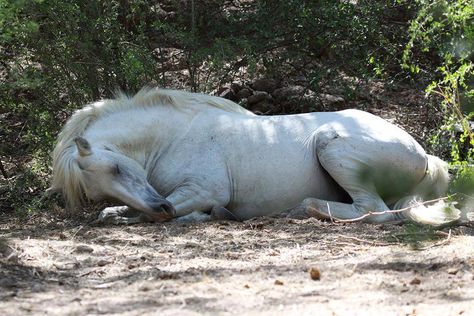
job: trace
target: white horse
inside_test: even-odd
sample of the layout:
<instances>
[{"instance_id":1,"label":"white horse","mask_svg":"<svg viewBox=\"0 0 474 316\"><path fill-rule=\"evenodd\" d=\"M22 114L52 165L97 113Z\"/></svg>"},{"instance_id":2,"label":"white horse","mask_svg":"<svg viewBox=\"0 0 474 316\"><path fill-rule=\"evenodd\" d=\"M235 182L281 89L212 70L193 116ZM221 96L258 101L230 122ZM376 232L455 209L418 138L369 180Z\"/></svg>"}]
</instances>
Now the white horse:
<instances>
[{"instance_id":1,"label":"white horse","mask_svg":"<svg viewBox=\"0 0 474 316\"><path fill-rule=\"evenodd\" d=\"M419 200L435 198L445 195L449 179L446 163L426 153L412 137L399 128L376 116L357 110L348 110L337 112L274 116L257 116L229 100L211 96L171 90L144 89L132 98L122 95L114 100L105 100L91 104L75 112L61 132L53 154L53 191L62 191L69 205L75 207L87 199L95 201L105 199L119 200L122 206L105 208L99 216L99 220L117 223L134 223L142 221L165 221L173 218L206 220L210 218L232 218L241 220L290 210L288 214L340 219L354 219L377 211L381 213L363 218L368 222L383 223L407 218L434 224L452 221L454 215L444 212L445 204L434 207L414 207L401 212L391 212L386 210L404 208ZM139 210L139 216L131 217L124 216L129 209Z\"/></svg>"}]
</instances>

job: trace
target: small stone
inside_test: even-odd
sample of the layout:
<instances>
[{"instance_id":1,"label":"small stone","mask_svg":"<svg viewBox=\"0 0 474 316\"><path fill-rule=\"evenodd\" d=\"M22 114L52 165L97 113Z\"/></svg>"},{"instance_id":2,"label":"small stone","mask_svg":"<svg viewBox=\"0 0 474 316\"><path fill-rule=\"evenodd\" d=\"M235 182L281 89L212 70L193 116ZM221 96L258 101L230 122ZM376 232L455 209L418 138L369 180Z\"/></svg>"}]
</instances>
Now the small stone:
<instances>
[{"instance_id":1,"label":"small stone","mask_svg":"<svg viewBox=\"0 0 474 316\"><path fill-rule=\"evenodd\" d=\"M235 83L231 83L230 88L236 93L237 93L242 89L242 85L238 84L240 83L233 82Z\"/></svg>"},{"instance_id":2,"label":"small stone","mask_svg":"<svg viewBox=\"0 0 474 316\"><path fill-rule=\"evenodd\" d=\"M244 288L249 289L250 287L247 283L246 285L245 283Z\"/></svg>"},{"instance_id":3,"label":"small stone","mask_svg":"<svg viewBox=\"0 0 474 316\"><path fill-rule=\"evenodd\" d=\"M274 284L277 285L284 285L284 283L283 282L279 280L275 280Z\"/></svg>"},{"instance_id":4,"label":"small stone","mask_svg":"<svg viewBox=\"0 0 474 316\"><path fill-rule=\"evenodd\" d=\"M250 106L249 109L255 113L256 114L260 114L260 115L274 112L274 105L266 100L259 102Z\"/></svg>"},{"instance_id":5,"label":"small stone","mask_svg":"<svg viewBox=\"0 0 474 316\"><path fill-rule=\"evenodd\" d=\"M263 101L268 100L271 98L269 94L267 92L261 91L257 91L252 95L247 98L247 100L249 105L255 104Z\"/></svg>"},{"instance_id":6,"label":"small stone","mask_svg":"<svg viewBox=\"0 0 474 316\"><path fill-rule=\"evenodd\" d=\"M305 88L302 86L292 85L294 86L289 86L276 89L272 94L272 95L278 103L279 102L290 99L291 97L303 95Z\"/></svg>"},{"instance_id":7,"label":"small stone","mask_svg":"<svg viewBox=\"0 0 474 316\"><path fill-rule=\"evenodd\" d=\"M310 267L309 273L312 280L319 281L321 277L321 273L319 269L318 268L312 267L311 269Z\"/></svg>"},{"instance_id":8,"label":"small stone","mask_svg":"<svg viewBox=\"0 0 474 316\"><path fill-rule=\"evenodd\" d=\"M101 267L106 265L110 263L109 261L104 259L100 259L97 263L97 265Z\"/></svg>"},{"instance_id":9,"label":"small stone","mask_svg":"<svg viewBox=\"0 0 474 316\"><path fill-rule=\"evenodd\" d=\"M457 268L449 268L447 271L448 274L453 275L457 274L459 271L459 269Z\"/></svg>"},{"instance_id":10,"label":"small stone","mask_svg":"<svg viewBox=\"0 0 474 316\"><path fill-rule=\"evenodd\" d=\"M322 102L325 106L331 106L340 105L345 103L345 99L343 97L335 95L325 94L319 94L319 96Z\"/></svg>"},{"instance_id":11,"label":"small stone","mask_svg":"<svg viewBox=\"0 0 474 316\"><path fill-rule=\"evenodd\" d=\"M42 284L38 283L34 283L34 284L30 286L31 291L36 293L44 291L45 287Z\"/></svg>"},{"instance_id":12,"label":"small stone","mask_svg":"<svg viewBox=\"0 0 474 316\"><path fill-rule=\"evenodd\" d=\"M141 285L139 288L140 291L146 292L151 290L151 288L147 285Z\"/></svg>"},{"instance_id":13,"label":"small stone","mask_svg":"<svg viewBox=\"0 0 474 316\"><path fill-rule=\"evenodd\" d=\"M246 88L243 88L237 92L237 98L240 100L245 98L245 99L251 96L252 95L252 91L250 89Z\"/></svg>"},{"instance_id":14,"label":"small stone","mask_svg":"<svg viewBox=\"0 0 474 316\"><path fill-rule=\"evenodd\" d=\"M417 285L421 284L421 280L419 278L416 277L414 278L410 281L411 286L412 285Z\"/></svg>"},{"instance_id":15,"label":"small stone","mask_svg":"<svg viewBox=\"0 0 474 316\"><path fill-rule=\"evenodd\" d=\"M93 248L87 245L79 245L75 248L74 252L81 253L91 253L95 250Z\"/></svg>"},{"instance_id":16,"label":"small stone","mask_svg":"<svg viewBox=\"0 0 474 316\"><path fill-rule=\"evenodd\" d=\"M253 82L252 87L254 90L263 91L270 93L274 91L277 88L278 84L276 80L270 79L258 79Z\"/></svg>"}]
</instances>

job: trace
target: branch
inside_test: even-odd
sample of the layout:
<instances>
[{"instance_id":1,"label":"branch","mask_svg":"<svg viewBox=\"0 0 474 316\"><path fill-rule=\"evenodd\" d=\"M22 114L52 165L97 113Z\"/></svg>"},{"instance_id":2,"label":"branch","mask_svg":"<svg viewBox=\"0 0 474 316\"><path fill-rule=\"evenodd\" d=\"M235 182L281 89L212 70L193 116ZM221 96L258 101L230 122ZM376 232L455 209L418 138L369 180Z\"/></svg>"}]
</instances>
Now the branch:
<instances>
[{"instance_id":1,"label":"branch","mask_svg":"<svg viewBox=\"0 0 474 316\"><path fill-rule=\"evenodd\" d=\"M8 179L9 177L5 170L5 169L1 160L0 161L0 172L5 179Z\"/></svg>"},{"instance_id":2,"label":"branch","mask_svg":"<svg viewBox=\"0 0 474 316\"><path fill-rule=\"evenodd\" d=\"M370 211L367 213L359 217L351 219L344 219L336 218L332 216L330 217L333 219L337 222L346 223L360 222L361 221L368 217L373 216L388 214L395 213L400 213L408 210L414 207L410 206L408 207L396 210L389 210L374 212ZM438 201L447 199L449 197L443 197L431 200L420 203L422 205L433 203Z\"/></svg>"}]
</instances>

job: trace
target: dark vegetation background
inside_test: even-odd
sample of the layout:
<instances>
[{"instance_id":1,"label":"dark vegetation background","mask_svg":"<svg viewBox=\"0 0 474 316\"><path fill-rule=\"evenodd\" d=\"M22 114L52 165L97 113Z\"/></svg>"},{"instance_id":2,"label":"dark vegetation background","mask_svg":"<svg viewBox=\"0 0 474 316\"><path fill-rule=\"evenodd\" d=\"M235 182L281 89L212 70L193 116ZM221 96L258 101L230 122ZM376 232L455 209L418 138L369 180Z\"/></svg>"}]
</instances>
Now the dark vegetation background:
<instances>
[{"instance_id":1,"label":"dark vegetation background","mask_svg":"<svg viewBox=\"0 0 474 316\"><path fill-rule=\"evenodd\" d=\"M43 195L50 179L50 155L58 132L72 112L89 102L113 95L118 89L132 94L146 85L192 90L220 95L262 114L273 114L336 110L355 107L391 118L411 132L429 151L451 162L454 175L458 177L453 190L471 188L474 139L471 126L474 109L474 0L441 1L413 0L348 1L336 0L319 1L289 0L199 0L95 0L0 0L0 213L19 216L33 216L41 211L61 210L63 206L60 199Z\"/></svg>"}]
</instances>

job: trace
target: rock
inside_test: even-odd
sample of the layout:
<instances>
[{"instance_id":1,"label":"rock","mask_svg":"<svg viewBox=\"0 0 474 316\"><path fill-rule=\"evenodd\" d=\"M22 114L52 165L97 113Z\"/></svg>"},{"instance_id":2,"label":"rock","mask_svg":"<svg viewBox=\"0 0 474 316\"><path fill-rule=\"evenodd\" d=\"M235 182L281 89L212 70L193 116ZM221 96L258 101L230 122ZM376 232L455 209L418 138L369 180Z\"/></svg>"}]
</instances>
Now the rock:
<instances>
[{"instance_id":1,"label":"rock","mask_svg":"<svg viewBox=\"0 0 474 316\"><path fill-rule=\"evenodd\" d=\"M248 104L251 105L256 104L262 101L269 100L271 99L271 97L267 92L263 91L256 91L255 93L247 98Z\"/></svg>"},{"instance_id":2,"label":"rock","mask_svg":"<svg viewBox=\"0 0 474 316\"><path fill-rule=\"evenodd\" d=\"M268 93L271 93L277 88L278 84L276 80L270 79L256 79L252 84L252 88L257 91L264 91Z\"/></svg>"},{"instance_id":3,"label":"rock","mask_svg":"<svg viewBox=\"0 0 474 316\"><path fill-rule=\"evenodd\" d=\"M0 238L0 257L9 257L13 252L14 254L14 249L10 246L8 244L7 240L3 238Z\"/></svg>"},{"instance_id":4,"label":"rock","mask_svg":"<svg viewBox=\"0 0 474 316\"><path fill-rule=\"evenodd\" d=\"M102 267L110 263L110 261L105 259L101 259L97 261L97 265L101 267Z\"/></svg>"},{"instance_id":5,"label":"rock","mask_svg":"<svg viewBox=\"0 0 474 316\"><path fill-rule=\"evenodd\" d=\"M79 253L91 253L95 250L93 248L87 245L78 245L74 250L74 252Z\"/></svg>"},{"instance_id":6,"label":"rock","mask_svg":"<svg viewBox=\"0 0 474 316\"><path fill-rule=\"evenodd\" d=\"M417 285L421 284L421 280L419 278L416 277L414 278L410 281L411 286L412 285Z\"/></svg>"},{"instance_id":7,"label":"rock","mask_svg":"<svg viewBox=\"0 0 474 316\"><path fill-rule=\"evenodd\" d=\"M36 282L31 285L30 286L30 290L35 293L43 292L45 290L45 286L39 283L36 283Z\"/></svg>"},{"instance_id":8,"label":"rock","mask_svg":"<svg viewBox=\"0 0 474 316\"><path fill-rule=\"evenodd\" d=\"M273 91L272 95L277 102L285 101L290 99L291 97L300 96L304 94L305 87L297 85L292 85L294 86L290 86L279 88Z\"/></svg>"},{"instance_id":9,"label":"rock","mask_svg":"<svg viewBox=\"0 0 474 316\"><path fill-rule=\"evenodd\" d=\"M340 96L327 94L319 94L319 97L324 106L334 106L343 104L346 102L344 98Z\"/></svg>"},{"instance_id":10,"label":"rock","mask_svg":"<svg viewBox=\"0 0 474 316\"><path fill-rule=\"evenodd\" d=\"M234 92L234 93L238 93L242 88L242 87L243 86L238 83L234 83L236 82L232 83L230 87Z\"/></svg>"},{"instance_id":11,"label":"rock","mask_svg":"<svg viewBox=\"0 0 474 316\"><path fill-rule=\"evenodd\" d=\"M250 97L252 95L252 91L248 88L241 88L237 93L237 97L239 100Z\"/></svg>"},{"instance_id":12,"label":"rock","mask_svg":"<svg viewBox=\"0 0 474 316\"><path fill-rule=\"evenodd\" d=\"M277 285L284 285L284 283L283 282L279 280L275 280L274 284Z\"/></svg>"},{"instance_id":13,"label":"rock","mask_svg":"<svg viewBox=\"0 0 474 316\"><path fill-rule=\"evenodd\" d=\"M274 105L270 102L268 100L264 100L260 102L259 102L256 104L250 105L249 108L252 111L256 114L260 115L265 114L269 114L270 112L274 112Z\"/></svg>"}]
</instances>

